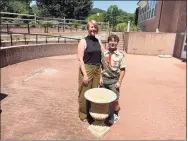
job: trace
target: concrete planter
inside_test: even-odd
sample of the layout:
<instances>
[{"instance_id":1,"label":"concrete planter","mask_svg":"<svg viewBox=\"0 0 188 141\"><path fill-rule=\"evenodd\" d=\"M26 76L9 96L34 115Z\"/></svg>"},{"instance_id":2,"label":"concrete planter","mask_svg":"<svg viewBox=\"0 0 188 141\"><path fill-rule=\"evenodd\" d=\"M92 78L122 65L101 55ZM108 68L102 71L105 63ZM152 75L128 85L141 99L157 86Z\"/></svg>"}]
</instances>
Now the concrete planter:
<instances>
[{"instance_id":1,"label":"concrete planter","mask_svg":"<svg viewBox=\"0 0 188 141\"><path fill-rule=\"evenodd\" d=\"M109 116L109 104L114 101L117 97L115 93L107 89L103 88L94 88L85 92L85 98L91 102L90 114L93 118L95 120L88 128L89 131L93 134L98 137L101 137L105 135L110 129L110 127L109 127L104 123L105 119Z\"/></svg>"}]
</instances>

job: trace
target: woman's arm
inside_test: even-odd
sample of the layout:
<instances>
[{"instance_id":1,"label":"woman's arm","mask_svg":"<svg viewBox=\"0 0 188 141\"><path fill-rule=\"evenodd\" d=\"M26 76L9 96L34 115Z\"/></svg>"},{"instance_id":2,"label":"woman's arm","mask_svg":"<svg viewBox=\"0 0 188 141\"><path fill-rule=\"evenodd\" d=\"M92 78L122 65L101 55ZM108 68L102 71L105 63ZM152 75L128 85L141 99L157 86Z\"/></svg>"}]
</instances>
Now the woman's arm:
<instances>
[{"instance_id":1,"label":"woman's arm","mask_svg":"<svg viewBox=\"0 0 188 141\"><path fill-rule=\"evenodd\" d=\"M84 39L80 40L80 41L78 45L78 59L81 70L84 76L88 76L87 75L84 63L83 59L84 53L85 47L86 49L86 44Z\"/></svg>"},{"instance_id":2,"label":"woman's arm","mask_svg":"<svg viewBox=\"0 0 188 141\"><path fill-rule=\"evenodd\" d=\"M100 39L99 42L99 43L101 47L101 52L104 52L105 50L105 49Z\"/></svg>"}]
</instances>

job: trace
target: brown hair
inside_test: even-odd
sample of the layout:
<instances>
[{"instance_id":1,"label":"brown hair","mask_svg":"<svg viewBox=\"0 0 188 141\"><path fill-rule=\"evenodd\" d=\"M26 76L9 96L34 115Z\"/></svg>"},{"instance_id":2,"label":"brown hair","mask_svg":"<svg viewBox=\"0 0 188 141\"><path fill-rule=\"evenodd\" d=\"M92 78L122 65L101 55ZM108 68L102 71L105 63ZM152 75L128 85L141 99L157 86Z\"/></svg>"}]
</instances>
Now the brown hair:
<instances>
[{"instance_id":1,"label":"brown hair","mask_svg":"<svg viewBox=\"0 0 188 141\"><path fill-rule=\"evenodd\" d=\"M87 31L89 28L90 24L93 24L96 29L96 33L98 33L98 31L99 31L97 22L94 20L90 20L89 22L88 20L87 27Z\"/></svg>"},{"instance_id":2,"label":"brown hair","mask_svg":"<svg viewBox=\"0 0 188 141\"><path fill-rule=\"evenodd\" d=\"M119 42L119 37L117 35L113 34L108 37L108 42L111 41Z\"/></svg>"}]
</instances>

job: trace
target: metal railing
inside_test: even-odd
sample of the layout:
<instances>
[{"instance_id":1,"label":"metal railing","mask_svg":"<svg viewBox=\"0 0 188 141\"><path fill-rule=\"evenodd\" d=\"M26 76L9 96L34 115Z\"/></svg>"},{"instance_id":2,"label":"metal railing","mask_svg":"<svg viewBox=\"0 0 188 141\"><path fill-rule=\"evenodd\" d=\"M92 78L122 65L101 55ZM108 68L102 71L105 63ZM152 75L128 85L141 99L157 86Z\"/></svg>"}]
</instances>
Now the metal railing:
<instances>
[{"instance_id":1,"label":"metal railing","mask_svg":"<svg viewBox=\"0 0 188 141\"><path fill-rule=\"evenodd\" d=\"M54 35L41 34L33 33L18 33L10 32L6 33L8 32L2 32L1 30L1 33L8 34L10 37L10 42L12 47L13 45L13 35L24 35L25 46L26 45L27 45L29 40L27 40L27 36L36 36L35 41L36 44L39 44L39 40L40 41L38 37L39 36L43 36L45 37L45 41L46 45L48 42L48 38L55 37L53 38L57 38L57 43L60 43L60 40L61 38L65 40L63 40L65 44L69 38L69 40L76 40L78 42L81 40L78 38L74 38L62 36L58 35L60 36ZM2 47L2 42L0 39L0 47ZM43 41L42 39L41 41Z\"/></svg>"}]
</instances>

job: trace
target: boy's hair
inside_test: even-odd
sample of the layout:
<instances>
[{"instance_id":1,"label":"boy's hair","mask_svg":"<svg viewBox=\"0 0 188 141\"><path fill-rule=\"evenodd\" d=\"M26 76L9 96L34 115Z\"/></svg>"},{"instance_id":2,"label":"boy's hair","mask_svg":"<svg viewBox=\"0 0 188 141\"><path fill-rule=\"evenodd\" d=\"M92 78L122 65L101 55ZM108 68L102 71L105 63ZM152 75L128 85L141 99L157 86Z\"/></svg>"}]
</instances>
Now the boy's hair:
<instances>
[{"instance_id":1,"label":"boy's hair","mask_svg":"<svg viewBox=\"0 0 188 141\"><path fill-rule=\"evenodd\" d=\"M119 37L117 35L113 34L108 37L108 42L111 41L119 42Z\"/></svg>"}]
</instances>

